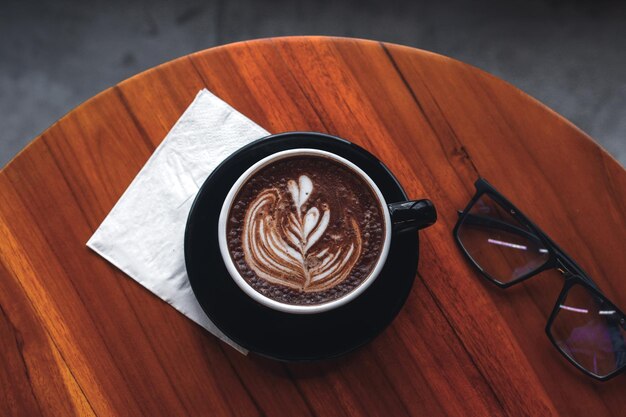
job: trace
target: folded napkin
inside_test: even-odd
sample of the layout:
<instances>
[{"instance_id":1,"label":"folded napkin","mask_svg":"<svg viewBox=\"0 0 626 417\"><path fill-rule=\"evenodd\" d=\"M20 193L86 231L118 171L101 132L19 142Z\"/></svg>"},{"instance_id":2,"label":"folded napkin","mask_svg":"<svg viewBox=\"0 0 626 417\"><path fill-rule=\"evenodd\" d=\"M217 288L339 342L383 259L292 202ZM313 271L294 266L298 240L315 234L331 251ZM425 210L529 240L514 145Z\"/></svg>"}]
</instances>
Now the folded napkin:
<instances>
[{"instance_id":1,"label":"folded napkin","mask_svg":"<svg viewBox=\"0 0 626 417\"><path fill-rule=\"evenodd\" d=\"M207 90L202 90L170 131L88 242L87 246L195 322L243 353L248 353L224 335L205 314L192 292L186 271L184 256L184 232L189 211L199 188L212 171L227 157L242 146L269 134L267 132Z\"/></svg>"}]
</instances>

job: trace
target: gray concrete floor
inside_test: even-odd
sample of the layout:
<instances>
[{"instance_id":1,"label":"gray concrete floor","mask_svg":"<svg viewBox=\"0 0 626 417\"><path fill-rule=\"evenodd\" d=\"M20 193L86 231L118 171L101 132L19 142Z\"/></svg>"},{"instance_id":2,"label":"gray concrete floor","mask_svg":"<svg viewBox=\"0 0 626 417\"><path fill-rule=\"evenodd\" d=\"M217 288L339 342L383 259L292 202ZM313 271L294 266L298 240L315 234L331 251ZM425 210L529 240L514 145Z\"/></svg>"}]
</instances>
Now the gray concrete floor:
<instances>
[{"instance_id":1,"label":"gray concrete floor","mask_svg":"<svg viewBox=\"0 0 626 417\"><path fill-rule=\"evenodd\" d=\"M450 56L482 68L512 83L562 114L592 136L626 166L626 5L623 1L495 0L331 1L175 0L135 1L131 0L85 1L58 0L52 1L0 0L0 167L4 165L35 136L77 105L104 89L136 73L184 54L233 41L272 36L313 34L348 36L381 40L413 46Z\"/></svg>"}]
</instances>

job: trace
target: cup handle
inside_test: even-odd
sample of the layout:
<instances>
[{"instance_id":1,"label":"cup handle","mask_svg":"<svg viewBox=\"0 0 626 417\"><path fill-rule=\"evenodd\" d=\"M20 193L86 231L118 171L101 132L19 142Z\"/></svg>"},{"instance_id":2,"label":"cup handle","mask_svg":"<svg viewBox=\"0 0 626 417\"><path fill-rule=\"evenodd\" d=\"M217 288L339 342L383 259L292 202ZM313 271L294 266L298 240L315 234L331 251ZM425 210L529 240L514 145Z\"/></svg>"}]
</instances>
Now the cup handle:
<instances>
[{"instance_id":1,"label":"cup handle","mask_svg":"<svg viewBox=\"0 0 626 417\"><path fill-rule=\"evenodd\" d=\"M432 202L426 198L420 200L406 201L388 204L389 211L393 228L393 232L397 232L416 231L430 226L436 222L437 218L437 212Z\"/></svg>"}]
</instances>

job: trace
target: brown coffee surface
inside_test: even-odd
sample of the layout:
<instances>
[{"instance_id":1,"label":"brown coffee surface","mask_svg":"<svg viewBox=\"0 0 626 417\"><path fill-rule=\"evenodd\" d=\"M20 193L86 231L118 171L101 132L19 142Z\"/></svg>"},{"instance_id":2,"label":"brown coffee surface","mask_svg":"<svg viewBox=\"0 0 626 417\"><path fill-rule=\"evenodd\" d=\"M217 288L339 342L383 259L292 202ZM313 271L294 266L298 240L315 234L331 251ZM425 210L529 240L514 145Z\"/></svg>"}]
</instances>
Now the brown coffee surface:
<instances>
[{"instance_id":1,"label":"brown coffee surface","mask_svg":"<svg viewBox=\"0 0 626 417\"><path fill-rule=\"evenodd\" d=\"M350 169L337 161L320 156L293 156L276 161L256 172L242 185L231 206L227 223L227 244L233 263L243 278L258 292L281 303L297 305L312 305L324 303L341 297L356 289L370 274L380 257L385 237L385 225L381 205L370 185Z\"/></svg>"}]
</instances>

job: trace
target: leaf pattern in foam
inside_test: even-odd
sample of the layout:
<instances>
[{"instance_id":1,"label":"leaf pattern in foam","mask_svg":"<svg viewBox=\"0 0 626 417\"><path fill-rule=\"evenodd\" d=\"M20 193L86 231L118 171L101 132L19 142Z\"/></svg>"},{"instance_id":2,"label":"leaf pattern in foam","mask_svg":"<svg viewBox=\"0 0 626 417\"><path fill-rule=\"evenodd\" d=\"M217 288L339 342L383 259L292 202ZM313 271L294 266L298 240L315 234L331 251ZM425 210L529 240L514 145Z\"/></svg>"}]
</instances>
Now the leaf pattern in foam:
<instances>
[{"instance_id":1,"label":"leaf pattern in foam","mask_svg":"<svg viewBox=\"0 0 626 417\"><path fill-rule=\"evenodd\" d=\"M325 290L344 280L348 276L361 253L362 244L358 223L351 217L344 218L352 232L345 240L345 245L332 248L322 245L321 240L328 228L331 214L328 206L325 202L319 208L314 206L307 209L306 204L314 191L314 184L308 176L302 174L297 180L288 180L287 190L291 200L290 204L280 204L289 197L276 188L265 189L249 204L245 217L242 243L244 248L245 261L259 277L271 283L283 285L295 289L309 292ZM286 213L279 207L289 207L292 212Z\"/></svg>"}]
</instances>

